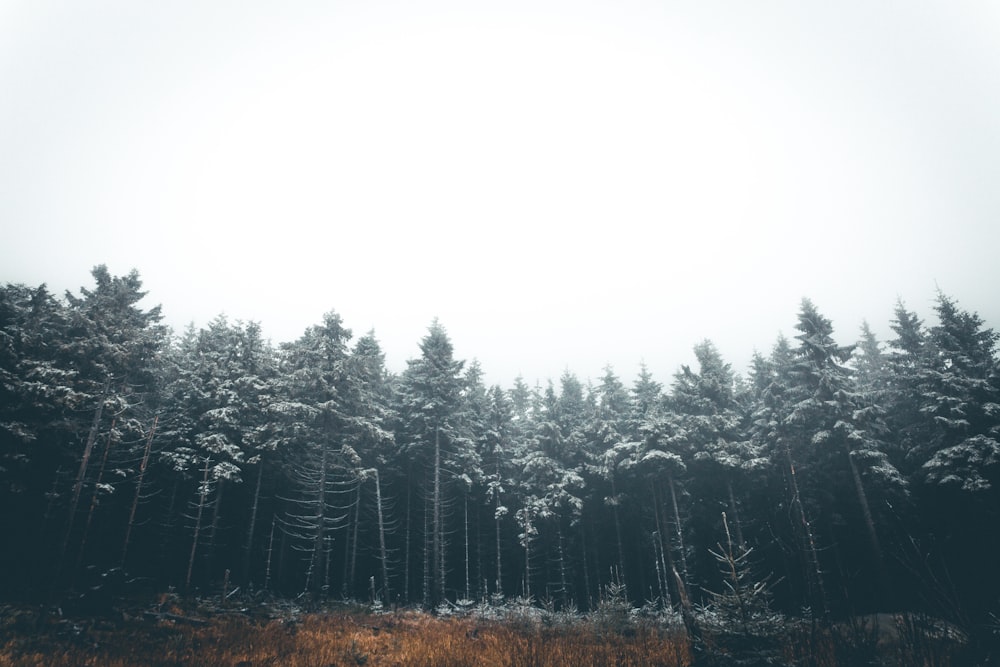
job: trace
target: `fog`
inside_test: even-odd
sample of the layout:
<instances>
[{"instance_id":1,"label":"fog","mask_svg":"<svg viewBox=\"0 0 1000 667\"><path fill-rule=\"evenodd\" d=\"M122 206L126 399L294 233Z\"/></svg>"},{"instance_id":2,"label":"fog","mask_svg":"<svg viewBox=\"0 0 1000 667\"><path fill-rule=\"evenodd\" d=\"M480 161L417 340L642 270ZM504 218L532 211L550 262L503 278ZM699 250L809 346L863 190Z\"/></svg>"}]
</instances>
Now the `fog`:
<instances>
[{"instance_id":1,"label":"fog","mask_svg":"<svg viewBox=\"0 0 1000 667\"><path fill-rule=\"evenodd\" d=\"M539 2L133 3L8 2L0 4L0 250L0 280L77 290L101 262L120 275L135 267L171 326L202 325L217 314L258 322L275 342L293 339L334 309L357 335L374 328L392 369L402 368L435 316L449 329L458 357L480 359L489 381L509 385L519 373L531 384L569 371L595 379L609 363L629 382L642 360L663 381L708 337L741 372L755 349L767 352L780 331L791 336L800 299L807 296L833 321L839 342L855 341L864 318L884 340L897 298L930 321L938 289L997 326L1000 322L997 222L1000 206L1000 9L992 3L604 2Z\"/></svg>"}]
</instances>

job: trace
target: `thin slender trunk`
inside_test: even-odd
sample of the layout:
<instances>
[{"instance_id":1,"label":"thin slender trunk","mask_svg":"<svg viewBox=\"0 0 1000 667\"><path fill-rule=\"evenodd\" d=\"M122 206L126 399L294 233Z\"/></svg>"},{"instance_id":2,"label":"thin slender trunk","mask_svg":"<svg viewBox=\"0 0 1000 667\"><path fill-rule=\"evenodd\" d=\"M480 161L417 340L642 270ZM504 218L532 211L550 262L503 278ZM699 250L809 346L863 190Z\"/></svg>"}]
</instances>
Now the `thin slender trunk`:
<instances>
[{"instance_id":1,"label":"thin slender trunk","mask_svg":"<svg viewBox=\"0 0 1000 667\"><path fill-rule=\"evenodd\" d=\"M180 539L176 529L176 520L177 514L176 509L180 483L180 476L175 476L171 491L166 513L163 519L163 529L160 535L158 556L159 570L164 571L169 570L173 572L173 554L169 549L175 541Z\"/></svg>"},{"instance_id":2,"label":"thin slender trunk","mask_svg":"<svg viewBox=\"0 0 1000 667\"><path fill-rule=\"evenodd\" d=\"M278 585L281 586L286 579L287 566L286 564L288 548L289 531L285 530L280 531L281 538L278 553L277 573Z\"/></svg>"},{"instance_id":3,"label":"thin slender trunk","mask_svg":"<svg viewBox=\"0 0 1000 667\"><path fill-rule=\"evenodd\" d=\"M341 593L342 597L348 597L348 590L350 578L350 570L351 564L350 560L352 548L353 524L354 517L350 511L354 504L349 504L344 515L347 520L347 524L344 528L345 537L344 542L344 548L342 562L342 576Z\"/></svg>"},{"instance_id":4,"label":"thin slender trunk","mask_svg":"<svg viewBox=\"0 0 1000 667\"><path fill-rule=\"evenodd\" d=\"M501 520L498 514L498 509L501 505L498 497L495 502L495 512L494 516L495 520L496 556L496 578L495 583L497 595L503 595L502 573L501 524Z\"/></svg>"},{"instance_id":5,"label":"thin slender trunk","mask_svg":"<svg viewBox=\"0 0 1000 667\"><path fill-rule=\"evenodd\" d=\"M654 566L657 578L657 582L660 599L665 601L670 599L664 588L665 584L661 570L661 557L658 537L654 536L653 542L654 560Z\"/></svg>"},{"instance_id":6,"label":"thin slender trunk","mask_svg":"<svg viewBox=\"0 0 1000 667\"><path fill-rule=\"evenodd\" d=\"M76 570L79 571L82 566L89 534L95 512L99 502L99 494L106 465L113 442L113 435L117 420L113 418L108 435L106 445L92 493L91 501L84 527L77 556Z\"/></svg>"},{"instance_id":7,"label":"thin slender trunk","mask_svg":"<svg viewBox=\"0 0 1000 667\"><path fill-rule=\"evenodd\" d=\"M358 548L359 516L361 502L361 486L359 481L356 488L355 494L353 523L350 540L350 553L348 570L343 587L345 595L349 595L354 584L356 573L356 563Z\"/></svg>"},{"instance_id":8,"label":"thin slender trunk","mask_svg":"<svg viewBox=\"0 0 1000 667\"><path fill-rule=\"evenodd\" d=\"M560 592L564 606L568 600L569 590L565 552L564 540L559 517L556 517L558 555L560 582Z\"/></svg>"},{"instance_id":9,"label":"thin slender trunk","mask_svg":"<svg viewBox=\"0 0 1000 667\"><path fill-rule=\"evenodd\" d=\"M584 587L583 600L580 601L584 603L589 607L591 589L590 570L588 562L587 548L588 542L586 531L585 524L582 520L580 526L581 554L581 558L584 580Z\"/></svg>"},{"instance_id":10,"label":"thin slender trunk","mask_svg":"<svg viewBox=\"0 0 1000 667\"><path fill-rule=\"evenodd\" d=\"M524 594L526 598L531 599L531 587L530 583L531 573L531 520L529 511L526 507L525 511L525 527L524 525L525 534L524 542L525 554Z\"/></svg>"},{"instance_id":11,"label":"thin slender trunk","mask_svg":"<svg viewBox=\"0 0 1000 667\"><path fill-rule=\"evenodd\" d=\"M433 542L435 573L438 580L435 593L437 598L436 602L443 602L446 598L445 578L446 570L444 547L442 500L441 475L441 461L440 428L435 428L434 492L433 507Z\"/></svg>"},{"instance_id":12,"label":"thin slender trunk","mask_svg":"<svg viewBox=\"0 0 1000 667\"><path fill-rule=\"evenodd\" d=\"M58 568L61 572L70 540L82 489L85 479L90 457L98 436L104 405L110 390L111 377L107 377L98 404L95 410L91 427L89 431L81 461L74 485L66 526L59 555ZM59 576L54 577L53 585L57 583Z\"/></svg>"},{"instance_id":13,"label":"thin slender trunk","mask_svg":"<svg viewBox=\"0 0 1000 667\"><path fill-rule=\"evenodd\" d=\"M412 486L410 482L410 477L408 474L407 481L407 503L406 516L404 568L404 597L407 604L411 599L410 577L411 569L411 536L412 532L411 528L412 504Z\"/></svg>"},{"instance_id":14,"label":"thin slender trunk","mask_svg":"<svg viewBox=\"0 0 1000 667\"><path fill-rule=\"evenodd\" d=\"M680 605L683 623L690 639L693 645L697 647L701 645L701 634L700 627L693 612L693 605L687 593L686 586L676 568L672 568L672 572L678 588Z\"/></svg>"},{"instance_id":15,"label":"thin slender trunk","mask_svg":"<svg viewBox=\"0 0 1000 667\"><path fill-rule=\"evenodd\" d=\"M278 586L282 586L282 582L286 581L287 566L286 564L288 548L289 531L282 529L280 532L280 542L278 552L277 574Z\"/></svg>"},{"instance_id":16,"label":"thin slender trunk","mask_svg":"<svg viewBox=\"0 0 1000 667\"><path fill-rule=\"evenodd\" d=\"M497 484L495 497L494 512L496 547L496 576L495 581L496 593L501 596L503 595L501 545L501 518L499 510L501 506L500 497L501 468L500 463L500 456L498 451L495 461L495 475Z\"/></svg>"},{"instance_id":17,"label":"thin slender trunk","mask_svg":"<svg viewBox=\"0 0 1000 667\"><path fill-rule=\"evenodd\" d=\"M482 514L476 506L473 517L475 526L475 538L474 542L475 550L475 574L474 578L478 587L476 599L482 600L488 593L488 581L484 574L483 559L483 537Z\"/></svg>"},{"instance_id":18,"label":"thin slender trunk","mask_svg":"<svg viewBox=\"0 0 1000 667\"><path fill-rule=\"evenodd\" d=\"M432 602L432 583L431 579L432 567L432 538L429 531L430 523L430 514L431 510L425 497L424 504L423 537L423 584L422 597L424 607L430 609Z\"/></svg>"},{"instance_id":19,"label":"thin slender trunk","mask_svg":"<svg viewBox=\"0 0 1000 667\"><path fill-rule=\"evenodd\" d=\"M671 498L674 517L675 536L681 567L681 573L685 586L689 580L682 526L680 517L674 480L672 475L668 475L668 481Z\"/></svg>"},{"instance_id":20,"label":"thin slender trunk","mask_svg":"<svg viewBox=\"0 0 1000 667\"><path fill-rule=\"evenodd\" d=\"M209 576L212 576L214 562L216 539L218 532L223 495L225 487L225 478L220 478L218 481L209 536L209 541L207 553L207 559Z\"/></svg>"},{"instance_id":21,"label":"thin slender trunk","mask_svg":"<svg viewBox=\"0 0 1000 667\"><path fill-rule=\"evenodd\" d=\"M889 589L890 579L885 567L885 563L877 532L861 477L850 451L848 450L847 455L856 491L871 544L873 554L875 561L879 592L884 596Z\"/></svg>"},{"instance_id":22,"label":"thin slender trunk","mask_svg":"<svg viewBox=\"0 0 1000 667\"><path fill-rule=\"evenodd\" d=\"M326 538L325 522L328 457L327 446L322 444L321 451L319 478L316 489L316 522L312 553L307 571L304 590L309 590L313 582L314 576L325 570Z\"/></svg>"},{"instance_id":23,"label":"thin slender trunk","mask_svg":"<svg viewBox=\"0 0 1000 667\"><path fill-rule=\"evenodd\" d=\"M465 562L465 600L471 600L470 571L469 529L468 504L468 495L464 495L464 540Z\"/></svg>"},{"instance_id":24,"label":"thin slender trunk","mask_svg":"<svg viewBox=\"0 0 1000 667\"><path fill-rule=\"evenodd\" d=\"M250 578L251 558L255 528L256 524L263 473L263 461L258 462L258 473L252 502L246 541L244 550L243 577L244 583L249 583Z\"/></svg>"},{"instance_id":25,"label":"thin slender trunk","mask_svg":"<svg viewBox=\"0 0 1000 667\"><path fill-rule=\"evenodd\" d=\"M383 597L387 605L391 601L390 588L388 573L387 554L385 536L384 518L380 479L377 468L375 472L376 503L379 537L380 561L381 565L382 577Z\"/></svg>"},{"instance_id":26,"label":"thin slender trunk","mask_svg":"<svg viewBox=\"0 0 1000 667\"><path fill-rule=\"evenodd\" d=\"M791 454L790 448L786 443L785 450L789 472L789 477L793 494L792 503L798 512L812 571L810 578L814 578L815 587L818 592L824 620L829 620L829 611L822 571L819 560L815 537L809 520L802 502L797 480L796 469Z\"/></svg>"},{"instance_id":27,"label":"thin slender trunk","mask_svg":"<svg viewBox=\"0 0 1000 667\"><path fill-rule=\"evenodd\" d=\"M627 581L625 567L625 561L620 520L618 509L618 496L616 486L614 472L611 473L612 495L614 501L612 505L616 537L617 541L618 557L619 578L625 587L627 596Z\"/></svg>"},{"instance_id":28,"label":"thin slender trunk","mask_svg":"<svg viewBox=\"0 0 1000 667\"><path fill-rule=\"evenodd\" d=\"M875 525L873 519L867 497L859 471L849 449L847 455L854 484L859 503L861 507L863 516L873 552L880 569L882 568L883 556Z\"/></svg>"},{"instance_id":29,"label":"thin slender trunk","mask_svg":"<svg viewBox=\"0 0 1000 667\"><path fill-rule=\"evenodd\" d=\"M744 540L739 515L732 483L732 479L727 477L726 481L729 500L730 512L733 519L733 525L736 536L737 544L741 546L744 544ZM727 535L728 533L728 523L727 525Z\"/></svg>"},{"instance_id":30,"label":"thin slender trunk","mask_svg":"<svg viewBox=\"0 0 1000 667\"><path fill-rule=\"evenodd\" d=\"M274 536L277 518L277 515L272 516L272 520L268 544L265 572L264 590L269 590L270 582L274 543Z\"/></svg>"},{"instance_id":31,"label":"thin slender trunk","mask_svg":"<svg viewBox=\"0 0 1000 667\"><path fill-rule=\"evenodd\" d=\"M659 549L659 554L658 571L662 577L662 588L664 595L664 599L669 607L673 607L673 601L670 592L670 574L672 569L672 559L670 552L664 539L665 528L665 521L661 518L662 514L661 510L662 504L656 485L651 482L651 486L653 498L654 514L657 528L656 535L656 539Z\"/></svg>"},{"instance_id":32,"label":"thin slender trunk","mask_svg":"<svg viewBox=\"0 0 1000 667\"><path fill-rule=\"evenodd\" d=\"M323 568L323 582L320 589L324 596L329 596L331 585L331 565L333 560L332 556L333 546L333 536L329 530L324 539ZM347 541L345 538L345 546Z\"/></svg>"},{"instance_id":33,"label":"thin slender trunk","mask_svg":"<svg viewBox=\"0 0 1000 667\"><path fill-rule=\"evenodd\" d=\"M135 520L140 499L145 475L150 457L151 450L151 446L158 422L158 415L156 415L147 438L143 457L140 466L139 472L136 483L136 492L131 507L126 529L123 545L121 561L121 567L125 568L127 556L130 544L130 539Z\"/></svg>"},{"instance_id":34,"label":"thin slender trunk","mask_svg":"<svg viewBox=\"0 0 1000 667\"><path fill-rule=\"evenodd\" d=\"M189 591L201 529L201 523L205 504L209 489L209 483L210 459L206 457L203 472L203 479L199 491L199 500L196 513L194 531L188 567L185 582L185 591Z\"/></svg>"}]
</instances>

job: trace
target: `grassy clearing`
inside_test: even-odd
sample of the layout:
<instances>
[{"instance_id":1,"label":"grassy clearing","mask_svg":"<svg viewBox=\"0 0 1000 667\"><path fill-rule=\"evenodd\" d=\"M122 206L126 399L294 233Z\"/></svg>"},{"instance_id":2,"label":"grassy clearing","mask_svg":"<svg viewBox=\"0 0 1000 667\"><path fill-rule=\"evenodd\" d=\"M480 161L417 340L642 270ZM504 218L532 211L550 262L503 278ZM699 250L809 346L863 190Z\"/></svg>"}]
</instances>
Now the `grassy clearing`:
<instances>
[{"instance_id":1,"label":"grassy clearing","mask_svg":"<svg viewBox=\"0 0 1000 667\"><path fill-rule=\"evenodd\" d=\"M166 604L90 616L64 616L24 607L0 606L0 667L123 667L127 666L286 667L379 666L447 667L467 666L502 667L539 667L544 665L603 666L721 667L736 664L830 667L867 664L942 667L976 664L968 655L964 641L941 634L941 627L921 626L914 617L888 615L864 622L821 629L795 620L754 643L704 624L696 652L681 624L664 619L597 615L547 614L536 608L518 607L491 610L491 616L475 613L442 617L416 611L375 614L356 606L306 612L287 604L235 610L173 599Z\"/></svg>"},{"instance_id":2,"label":"grassy clearing","mask_svg":"<svg viewBox=\"0 0 1000 667\"><path fill-rule=\"evenodd\" d=\"M609 665L623 666L658 665L682 667L691 664L688 643L680 634L641 627L628 635L601 636L587 629L533 627L469 618L438 618L412 611L397 614L369 615L314 613L291 619L256 620L239 614L218 615L204 625L192 625L178 620L137 618L120 621L43 621L38 629L7 631L0 644L0 666L76 667L81 666L121 667L139 665L199 665L207 667L255 667L269 665L293 667L327 667L335 665L396 665L439 667L467 665L526 667L538 665Z\"/></svg>"}]
</instances>

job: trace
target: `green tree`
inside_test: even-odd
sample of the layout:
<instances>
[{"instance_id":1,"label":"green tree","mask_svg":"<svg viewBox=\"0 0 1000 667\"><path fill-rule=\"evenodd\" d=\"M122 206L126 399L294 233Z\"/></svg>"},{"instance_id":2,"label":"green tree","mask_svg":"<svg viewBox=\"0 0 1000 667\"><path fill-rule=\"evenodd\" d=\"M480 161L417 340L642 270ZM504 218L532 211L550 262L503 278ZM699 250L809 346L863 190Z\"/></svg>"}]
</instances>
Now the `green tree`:
<instances>
[{"instance_id":1,"label":"green tree","mask_svg":"<svg viewBox=\"0 0 1000 667\"><path fill-rule=\"evenodd\" d=\"M457 469L450 464L471 445L462 421L463 361L455 360L452 344L443 326L435 319L420 344L421 356L409 361L401 379L400 390L402 433L399 437L405 442L405 449L415 468L425 472L419 487L424 493L428 511L428 532L425 536L424 563L425 572L423 598L425 606L434 607L447 601L447 514L453 495Z\"/></svg>"},{"instance_id":2,"label":"green tree","mask_svg":"<svg viewBox=\"0 0 1000 667\"><path fill-rule=\"evenodd\" d=\"M280 378L272 413L280 416L276 445L283 453L286 472L294 492L289 496L283 523L297 550L303 553L306 567L302 586L304 591L329 594L333 587L333 544L336 533L346 531L360 481L361 460L354 446L356 442L353 431L357 418L351 399L352 388L347 345L352 336L337 313L328 312L321 323L308 328L298 340L283 346Z\"/></svg>"}]
</instances>

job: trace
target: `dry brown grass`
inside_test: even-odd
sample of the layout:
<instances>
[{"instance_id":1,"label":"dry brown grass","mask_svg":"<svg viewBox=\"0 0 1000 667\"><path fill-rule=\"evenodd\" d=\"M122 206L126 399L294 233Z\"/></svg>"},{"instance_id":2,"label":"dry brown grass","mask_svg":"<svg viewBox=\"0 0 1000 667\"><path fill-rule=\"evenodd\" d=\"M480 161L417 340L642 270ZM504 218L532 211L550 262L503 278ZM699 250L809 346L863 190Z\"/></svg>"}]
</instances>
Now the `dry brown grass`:
<instances>
[{"instance_id":1,"label":"dry brown grass","mask_svg":"<svg viewBox=\"0 0 1000 667\"><path fill-rule=\"evenodd\" d=\"M90 618L68 619L31 610L0 606L0 667L109 667L158 666L261 667L405 666L410 667L535 667L545 665L569 665L573 667L691 667L692 649L681 627L669 629L651 622L610 625L578 618L545 624L540 616L513 615L500 621L471 617L441 618L413 611L376 615L352 610L303 614L289 607L256 609L253 616L201 608L190 602L186 607L160 604L151 612L112 619ZM784 664L823 667L864 664L949 667L972 663L963 656L963 643L932 636L912 622L878 635L862 627L853 632L816 629L804 624L790 625L772 646ZM727 653L714 635L704 634L700 664L727 665Z\"/></svg>"},{"instance_id":2,"label":"dry brown grass","mask_svg":"<svg viewBox=\"0 0 1000 667\"><path fill-rule=\"evenodd\" d=\"M533 667L543 665L646 666L685 667L690 664L689 647L684 637L643 627L628 635L598 635L584 627L558 629L461 618L435 618L424 614L405 612L389 615L310 614L295 620L254 620L238 615L217 616L206 626L196 627L170 620L135 619L118 623L93 623L83 627L62 621L29 633L19 632L0 638L0 666L82 666L119 667L139 665L196 665L210 667L254 667L276 665L291 667L372 666L456 667L461 666Z\"/></svg>"}]
</instances>

